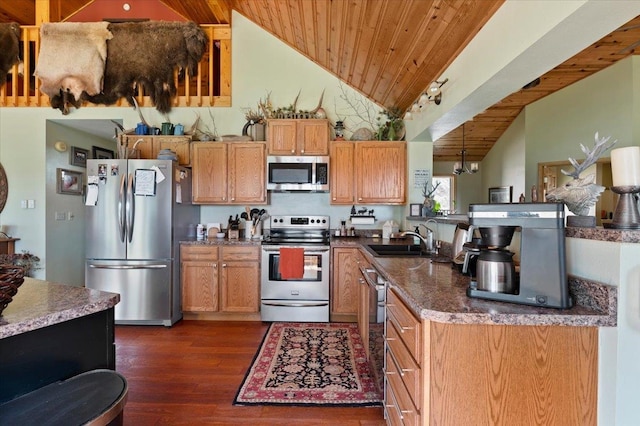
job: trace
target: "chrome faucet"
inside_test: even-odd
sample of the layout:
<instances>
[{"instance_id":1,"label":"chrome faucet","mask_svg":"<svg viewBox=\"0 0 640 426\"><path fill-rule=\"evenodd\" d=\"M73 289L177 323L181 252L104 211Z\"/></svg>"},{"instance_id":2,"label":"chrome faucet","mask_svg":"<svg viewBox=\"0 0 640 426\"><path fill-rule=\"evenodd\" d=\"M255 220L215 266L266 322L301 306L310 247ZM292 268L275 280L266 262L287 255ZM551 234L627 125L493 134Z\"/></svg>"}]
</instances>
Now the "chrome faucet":
<instances>
[{"instance_id":1,"label":"chrome faucet","mask_svg":"<svg viewBox=\"0 0 640 426\"><path fill-rule=\"evenodd\" d=\"M400 234L401 237L410 236L414 236L420 239L421 245L424 244L425 249L425 253L431 254L433 250L433 231L425 225L421 224L418 226L423 226L427 231L427 238L423 237L419 232L409 231L405 231Z\"/></svg>"},{"instance_id":2,"label":"chrome faucet","mask_svg":"<svg viewBox=\"0 0 640 426\"><path fill-rule=\"evenodd\" d=\"M412 236L414 236L418 238L425 247L425 252L429 252L428 242L425 239L422 235L416 232L410 231L405 231L400 234L401 237Z\"/></svg>"}]
</instances>

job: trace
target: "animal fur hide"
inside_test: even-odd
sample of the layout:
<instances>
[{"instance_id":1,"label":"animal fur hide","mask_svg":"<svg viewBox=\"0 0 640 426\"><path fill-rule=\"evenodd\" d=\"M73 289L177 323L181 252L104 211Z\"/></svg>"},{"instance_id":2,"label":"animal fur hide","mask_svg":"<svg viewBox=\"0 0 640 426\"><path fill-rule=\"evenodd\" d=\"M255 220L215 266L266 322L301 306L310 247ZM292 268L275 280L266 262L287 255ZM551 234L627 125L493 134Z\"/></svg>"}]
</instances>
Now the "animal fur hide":
<instances>
[{"instance_id":1,"label":"animal fur hide","mask_svg":"<svg viewBox=\"0 0 640 426\"><path fill-rule=\"evenodd\" d=\"M170 112L171 102L177 91L174 81L174 69L188 69L190 75L195 75L199 63L207 47L209 37L194 23L150 21L135 23L113 23L108 26L114 37L107 42L107 56L104 79L103 92L96 94L84 93L81 99L97 104L112 105L124 96L133 107L133 100L138 86L142 86L151 99L157 110L163 113ZM73 98L61 92L51 104L55 107L63 107L65 102L70 102L78 108L77 97Z\"/></svg>"},{"instance_id":2,"label":"animal fur hide","mask_svg":"<svg viewBox=\"0 0 640 426\"><path fill-rule=\"evenodd\" d=\"M20 27L18 23L0 23L0 86L6 83L7 74L13 65L20 62L19 51L19 39Z\"/></svg>"},{"instance_id":3,"label":"animal fur hide","mask_svg":"<svg viewBox=\"0 0 640 426\"><path fill-rule=\"evenodd\" d=\"M108 29L108 22L98 22L96 23L43 23L40 29L41 45L36 69L34 75L41 80L40 90L51 98L63 91L71 94L78 100L83 92L90 94L97 94L101 92L107 51L106 43L112 36Z\"/></svg>"}]
</instances>

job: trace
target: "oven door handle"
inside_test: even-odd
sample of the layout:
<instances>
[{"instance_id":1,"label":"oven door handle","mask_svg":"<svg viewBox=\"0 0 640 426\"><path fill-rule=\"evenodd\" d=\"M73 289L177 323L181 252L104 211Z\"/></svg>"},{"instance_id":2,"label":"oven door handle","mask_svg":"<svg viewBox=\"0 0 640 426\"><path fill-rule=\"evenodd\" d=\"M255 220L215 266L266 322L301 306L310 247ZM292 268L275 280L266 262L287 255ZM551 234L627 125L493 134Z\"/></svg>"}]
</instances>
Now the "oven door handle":
<instances>
[{"instance_id":1,"label":"oven door handle","mask_svg":"<svg viewBox=\"0 0 640 426\"><path fill-rule=\"evenodd\" d=\"M305 249L304 253L305 255L310 254L320 254L325 253L329 251L329 249L314 249L310 250L306 248ZM280 247L276 248L265 248L263 247L262 251L269 252L279 252Z\"/></svg>"},{"instance_id":2,"label":"oven door handle","mask_svg":"<svg viewBox=\"0 0 640 426\"><path fill-rule=\"evenodd\" d=\"M271 306L286 307L318 307L327 306L330 304L327 302L307 302L309 303L301 302L295 302L291 303L283 302L270 302L262 301L263 305Z\"/></svg>"}]
</instances>

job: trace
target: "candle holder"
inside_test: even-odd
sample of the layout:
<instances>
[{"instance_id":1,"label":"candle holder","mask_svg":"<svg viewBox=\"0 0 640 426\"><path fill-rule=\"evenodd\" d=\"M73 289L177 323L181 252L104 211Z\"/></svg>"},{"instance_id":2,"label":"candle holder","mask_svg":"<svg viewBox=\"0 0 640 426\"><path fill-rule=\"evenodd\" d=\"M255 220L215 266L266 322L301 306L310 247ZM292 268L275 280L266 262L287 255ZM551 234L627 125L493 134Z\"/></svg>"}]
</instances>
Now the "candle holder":
<instances>
[{"instance_id":1,"label":"candle holder","mask_svg":"<svg viewBox=\"0 0 640 426\"><path fill-rule=\"evenodd\" d=\"M604 227L618 229L640 229L640 216L636 200L634 194L640 193L640 186L635 185L631 186L614 186L610 189L615 193L620 195L611 223L604 224Z\"/></svg>"}]
</instances>

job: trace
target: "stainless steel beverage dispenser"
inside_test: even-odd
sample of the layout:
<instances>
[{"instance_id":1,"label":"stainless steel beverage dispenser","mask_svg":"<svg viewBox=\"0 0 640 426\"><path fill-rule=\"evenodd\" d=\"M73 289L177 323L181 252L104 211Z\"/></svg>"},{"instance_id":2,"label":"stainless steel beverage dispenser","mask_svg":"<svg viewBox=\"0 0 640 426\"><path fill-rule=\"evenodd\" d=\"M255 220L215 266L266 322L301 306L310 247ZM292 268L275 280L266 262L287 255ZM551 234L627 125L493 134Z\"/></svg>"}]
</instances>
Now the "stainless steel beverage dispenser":
<instances>
[{"instance_id":1,"label":"stainless steel beverage dispenser","mask_svg":"<svg viewBox=\"0 0 640 426\"><path fill-rule=\"evenodd\" d=\"M492 228L519 227L521 231L520 262L519 276L508 290L497 291L490 286L482 286L486 289L480 289L473 277L466 294L470 297L546 307L561 308L570 308L573 303L568 291L568 287L565 260L564 203L533 203L505 204L472 204L469 208L469 224L475 227Z\"/></svg>"}]
</instances>

